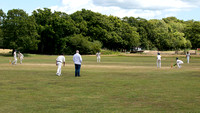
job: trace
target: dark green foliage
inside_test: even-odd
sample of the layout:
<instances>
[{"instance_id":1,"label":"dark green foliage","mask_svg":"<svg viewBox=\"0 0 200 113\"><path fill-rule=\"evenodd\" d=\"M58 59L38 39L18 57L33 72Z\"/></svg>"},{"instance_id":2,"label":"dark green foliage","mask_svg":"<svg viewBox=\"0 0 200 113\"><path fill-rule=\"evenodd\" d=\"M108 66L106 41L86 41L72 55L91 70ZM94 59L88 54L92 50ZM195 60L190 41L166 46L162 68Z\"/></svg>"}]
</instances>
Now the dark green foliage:
<instances>
[{"instance_id":1,"label":"dark green foliage","mask_svg":"<svg viewBox=\"0 0 200 113\"><path fill-rule=\"evenodd\" d=\"M185 25L182 20L180 20L174 17L163 18L162 20L153 19L148 21L144 19L140 18L136 18L132 17L128 18L129 17L126 17L122 19L124 21L128 23L129 23L129 25L137 27L137 32L139 32L140 37L141 47L148 49L151 49L155 47L159 50L173 50L189 48L192 48L190 40L186 39L184 32L183 33Z\"/></svg>"},{"instance_id":2,"label":"dark green foliage","mask_svg":"<svg viewBox=\"0 0 200 113\"><path fill-rule=\"evenodd\" d=\"M3 34L2 29L3 21L5 17L5 15L3 11L3 10L0 9L0 48L3 48Z\"/></svg>"},{"instance_id":3,"label":"dark green foliage","mask_svg":"<svg viewBox=\"0 0 200 113\"><path fill-rule=\"evenodd\" d=\"M129 49L133 46L138 46L139 44L139 36L137 32L135 27L132 27L128 24L123 22L120 18L112 16L108 16L97 13L91 12L93 11L83 9L82 11L78 11L71 15L72 19L76 22L77 26L80 30L79 29L79 33L83 34L83 36L89 36L91 41L96 40L100 41L103 45L104 48L107 48L113 50L117 50L126 49L131 50Z\"/></svg>"},{"instance_id":4,"label":"dark green foliage","mask_svg":"<svg viewBox=\"0 0 200 113\"><path fill-rule=\"evenodd\" d=\"M63 53L70 54L74 54L75 50L79 49L81 54L93 54L100 50L101 48L105 48L111 50L120 51L125 50L129 51L133 47L137 47L139 46L144 49L172 50L174 50L200 47L200 22L196 21L186 21L180 20L175 17L170 17L164 18L160 20L156 19L148 20L142 18L126 17L122 19L114 16L109 16L83 9L74 13L70 15L63 12L53 12L47 8L35 10L30 16L20 9L14 9L8 11L7 15L0 9L0 47L20 50L24 52L46 54L58 54Z\"/></svg>"},{"instance_id":5,"label":"dark green foliage","mask_svg":"<svg viewBox=\"0 0 200 113\"><path fill-rule=\"evenodd\" d=\"M84 36L80 34L81 35L74 35L68 38L67 39L67 46L64 52L66 54L73 54L77 51L75 50L79 50L81 54L94 54L99 51L100 51L100 50L102 46L100 42L98 41L94 41L92 42L88 41L88 38L90 37L84 37Z\"/></svg>"},{"instance_id":6,"label":"dark green foliage","mask_svg":"<svg viewBox=\"0 0 200 113\"><path fill-rule=\"evenodd\" d=\"M185 37L189 40L191 41L193 49L194 48L195 49L200 47L200 22L196 21L195 22L193 21L190 21L186 22L185 32L183 33L185 33Z\"/></svg>"},{"instance_id":7,"label":"dark green foliage","mask_svg":"<svg viewBox=\"0 0 200 113\"><path fill-rule=\"evenodd\" d=\"M39 47L39 51L37 52L44 54L58 54L63 53L66 45L66 41L65 37L68 36L72 35L76 32L76 28L74 24L74 22L70 17L70 16L65 13L57 12L52 13L50 9L46 9L46 7L44 10L38 9L38 10L33 12L33 16L34 16L38 25L37 27L38 29L38 33L40 36L40 40L41 40L38 46Z\"/></svg>"},{"instance_id":8,"label":"dark green foliage","mask_svg":"<svg viewBox=\"0 0 200 113\"><path fill-rule=\"evenodd\" d=\"M6 19L3 20L2 30L3 32L3 44L4 48L15 49L19 50L23 52L29 52L37 50L38 48L37 43L38 45L39 40L37 40L38 36L38 33L37 33L35 20L33 16L28 16L28 14L22 10L20 9L12 9L14 10L9 10L7 14Z\"/></svg>"},{"instance_id":9,"label":"dark green foliage","mask_svg":"<svg viewBox=\"0 0 200 113\"><path fill-rule=\"evenodd\" d=\"M152 42L154 41L151 41L150 36L152 32L151 31L151 27L149 23L146 19L140 18L139 17L137 18L131 17L127 18L129 17L125 17L124 16L123 21L129 24L130 26L138 28L137 29L138 34L139 32L140 39L139 37L140 41L139 39L140 43L140 46L145 49L151 49L155 47L155 46Z\"/></svg>"}]
</instances>

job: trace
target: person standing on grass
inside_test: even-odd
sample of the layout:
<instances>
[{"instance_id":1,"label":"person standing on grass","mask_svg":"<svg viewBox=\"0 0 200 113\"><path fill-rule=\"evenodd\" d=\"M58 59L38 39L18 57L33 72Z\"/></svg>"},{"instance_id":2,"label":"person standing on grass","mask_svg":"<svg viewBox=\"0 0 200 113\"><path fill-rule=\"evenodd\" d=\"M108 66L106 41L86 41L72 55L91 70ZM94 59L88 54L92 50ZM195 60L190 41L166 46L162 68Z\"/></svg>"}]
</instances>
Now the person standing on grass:
<instances>
[{"instance_id":1,"label":"person standing on grass","mask_svg":"<svg viewBox=\"0 0 200 113\"><path fill-rule=\"evenodd\" d=\"M81 55L79 54L79 50L76 50L76 54L74 54L73 59L73 61L75 65L75 77L80 77L80 71L81 67L82 59Z\"/></svg>"},{"instance_id":2,"label":"person standing on grass","mask_svg":"<svg viewBox=\"0 0 200 113\"><path fill-rule=\"evenodd\" d=\"M64 67L65 65L65 59L64 54L61 54L61 55L57 57L56 62L56 66L58 66L56 75L59 76L61 76L61 71L62 63Z\"/></svg>"},{"instance_id":3,"label":"person standing on grass","mask_svg":"<svg viewBox=\"0 0 200 113\"><path fill-rule=\"evenodd\" d=\"M161 68L161 56L159 52L157 54L157 68Z\"/></svg>"},{"instance_id":4,"label":"person standing on grass","mask_svg":"<svg viewBox=\"0 0 200 113\"><path fill-rule=\"evenodd\" d=\"M186 53L187 62L189 65L189 61L191 57L189 52Z\"/></svg>"},{"instance_id":5,"label":"person standing on grass","mask_svg":"<svg viewBox=\"0 0 200 113\"><path fill-rule=\"evenodd\" d=\"M178 56L176 59L176 64L175 62L174 66L177 65L179 69L180 67L181 69L181 64L183 64L183 61L178 59Z\"/></svg>"},{"instance_id":6,"label":"person standing on grass","mask_svg":"<svg viewBox=\"0 0 200 113\"><path fill-rule=\"evenodd\" d=\"M20 61L20 64L22 64L22 61L24 57L24 56L19 50L18 55L18 57Z\"/></svg>"},{"instance_id":7,"label":"person standing on grass","mask_svg":"<svg viewBox=\"0 0 200 113\"><path fill-rule=\"evenodd\" d=\"M100 62L101 56L100 58L101 53L99 52L96 53L97 58L97 62Z\"/></svg>"},{"instance_id":8,"label":"person standing on grass","mask_svg":"<svg viewBox=\"0 0 200 113\"><path fill-rule=\"evenodd\" d=\"M16 66L17 62L17 56L16 49L13 54L14 58L14 61L13 59L12 64L15 64Z\"/></svg>"}]
</instances>

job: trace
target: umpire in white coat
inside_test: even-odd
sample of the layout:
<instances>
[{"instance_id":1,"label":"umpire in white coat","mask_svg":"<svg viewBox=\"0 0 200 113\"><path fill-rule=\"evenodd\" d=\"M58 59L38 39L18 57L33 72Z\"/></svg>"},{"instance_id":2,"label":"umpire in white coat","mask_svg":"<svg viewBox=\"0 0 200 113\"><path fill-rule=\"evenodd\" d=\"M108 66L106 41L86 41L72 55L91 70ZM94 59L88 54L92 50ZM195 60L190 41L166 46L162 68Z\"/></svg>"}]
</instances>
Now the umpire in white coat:
<instances>
[{"instance_id":1,"label":"umpire in white coat","mask_svg":"<svg viewBox=\"0 0 200 113\"><path fill-rule=\"evenodd\" d=\"M76 54L74 54L73 59L73 61L75 65L75 77L80 77L80 71L81 67L82 59L81 55L80 55L78 50L76 50Z\"/></svg>"},{"instance_id":2,"label":"umpire in white coat","mask_svg":"<svg viewBox=\"0 0 200 113\"><path fill-rule=\"evenodd\" d=\"M64 67L65 65L65 59L64 54L61 54L61 55L57 57L56 62L56 66L58 66L56 75L61 76L61 71L62 63Z\"/></svg>"}]
</instances>

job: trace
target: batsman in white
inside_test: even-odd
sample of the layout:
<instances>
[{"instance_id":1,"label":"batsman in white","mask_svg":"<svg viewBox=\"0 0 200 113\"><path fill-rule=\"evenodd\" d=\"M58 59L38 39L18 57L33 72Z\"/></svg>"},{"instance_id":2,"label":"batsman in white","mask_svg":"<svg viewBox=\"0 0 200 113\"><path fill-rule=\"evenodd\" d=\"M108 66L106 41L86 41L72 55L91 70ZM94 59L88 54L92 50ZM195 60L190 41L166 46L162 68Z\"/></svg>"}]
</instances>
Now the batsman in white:
<instances>
[{"instance_id":1,"label":"batsman in white","mask_svg":"<svg viewBox=\"0 0 200 113\"><path fill-rule=\"evenodd\" d=\"M64 67L65 65L65 59L64 54L61 54L61 55L57 57L56 62L56 66L58 66L56 75L59 76L61 76L61 71L62 63Z\"/></svg>"},{"instance_id":2,"label":"batsman in white","mask_svg":"<svg viewBox=\"0 0 200 113\"><path fill-rule=\"evenodd\" d=\"M97 58L97 62L100 62L101 58L100 55L102 54L99 52L96 53Z\"/></svg>"},{"instance_id":3,"label":"batsman in white","mask_svg":"<svg viewBox=\"0 0 200 113\"><path fill-rule=\"evenodd\" d=\"M24 55L19 51L18 53L18 57L20 61L20 64L22 64L22 60L24 59Z\"/></svg>"},{"instance_id":4,"label":"batsman in white","mask_svg":"<svg viewBox=\"0 0 200 113\"><path fill-rule=\"evenodd\" d=\"M12 64L15 64L16 66L17 62L17 58L16 49L13 54L14 58L14 61L13 59Z\"/></svg>"},{"instance_id":5,"label":"batsman in white","mask_svg":"<svg viewBox=\"0 0 200 113\"><path fill-rule=\"evenodd\" d=\"M178 59L178 56L176 59L176 64L175 62L174 66L177 65L179 69L180 67L181 69L181 64L183 64L183 61Z\"/></svg>"},{"instance_id":6,"label":"batsman in white","mask_svg":"<svg viewBox=\"0 0 200 113\"><path fill-rule=\"evenodd\" d=\"M159 52L157 54L157 68L161 68L161 56Z\"/></svg>"},{"instance_id":7,"label":"batsman in white","mask_svg":"<svg viewBox=\"0 0 200 113\"><path fill-rule=\"evenodd\" d=\"M187 62L189 65L189 61L191 57L189 52L186 53Z\"/></svg>"}]
</instances>

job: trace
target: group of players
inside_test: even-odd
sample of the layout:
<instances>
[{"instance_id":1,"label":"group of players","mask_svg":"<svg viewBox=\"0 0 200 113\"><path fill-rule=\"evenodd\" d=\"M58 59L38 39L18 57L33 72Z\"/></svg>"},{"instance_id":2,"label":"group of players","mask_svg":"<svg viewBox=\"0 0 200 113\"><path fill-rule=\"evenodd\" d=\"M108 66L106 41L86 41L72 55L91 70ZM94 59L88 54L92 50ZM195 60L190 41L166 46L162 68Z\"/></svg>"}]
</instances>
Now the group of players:
<instances>
[{"instance_id":1,"label":"group of players","mask_svg":"<svg viewBox=\"0 0 200 113\"><path fill-rule=\"evenodd\" d=\"M73 59L73 60L75 67L75 77L80 77L80 71L81 67L82 59L81 55L80 55L78 50L76 50L76 54L74 54ZM64 54L61 54L61 55L57 57L56 62L56 66L58 66L56 75L59 76L61 76L61 71L62 63L64 67L65 65L65 59ZM101 53L99 52L97 53L96 54L97 58L97 62L100 62L101 57L100 56Z\"/></svg>"},{"instance_id":2,"label":"group of players","mask_svg":"<svg viewBox=\"0 0 200 113\"><path fill-rule=\"evenodd\" d=\"M13 54L14 56L14 60L12 62L13 65L16 65L17 63L17 55L20 61L20 64L22 64L22 60L24 59L24 55L19 51L18 50L18 55L16 49ZM10 60L10 62L11 62L11 61Z\"/></svg>"},{"instance_id":3,"label":"group of players","mask_svg":"<svg viewBox=\"0 0 200 113\"><path fill-rule=\"evenodd\" d=\"M75 77L80 77L80 71L82 60L81 54L80 56L78 49L77 51L76 49L76 54L74 54L73 59L75 66ZM64 67L65 65L65 59L64 54L61 54L61 55L57 57L56 62L56 66L58 66L56 75L59 76L61 76L61 71L62 63ZM16 49L13 54L14 56L14 60L12 62L13 65L16 65L17 64L17 55L18 57L20 61L20 64L22 64L22 60L24 59L24 55L18 51L18 56L17 53ZM157 68L161 68L161 56L159 51L157 54ZM183 61L178 59L178 57L176 57L176 62L173 66L176 66L177 64L178 68L181 68L181 64L183 64ZM100 55L102 54L99 52L96 53L97 58L97 62L100 62L101 58ZM189 52L188 51L186 55L187 61L188 64L189 62L189 60L191 57ZM172 67L172 65L170 66Z\"/></svg>"},{"instance_id":4,"label":"group of players","mask_svg":"<svg viewBox=\"0 0 200 113\"><path fill-rule=\"evenodd\" d=\"M177 68L181 68L181 64L183 64L183 62L181 59L180 61L178 57L176 57L176 63L173 65L170 66L172 67L177 65L179 67ZM157 54L157 68L161 68L161 56L159 52ZM189 61L191 57L189 52L186 53L187 62L189 65Z\"/></svg>"}]
</instances>

